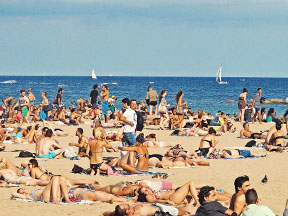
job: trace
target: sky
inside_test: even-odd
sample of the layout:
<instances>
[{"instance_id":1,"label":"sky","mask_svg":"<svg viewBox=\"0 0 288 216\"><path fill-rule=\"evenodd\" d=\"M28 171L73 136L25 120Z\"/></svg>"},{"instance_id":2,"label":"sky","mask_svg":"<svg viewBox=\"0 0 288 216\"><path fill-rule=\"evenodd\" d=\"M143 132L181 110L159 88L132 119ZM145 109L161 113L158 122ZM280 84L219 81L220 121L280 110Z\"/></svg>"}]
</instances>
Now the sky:
<instances>
[{"instance_id":1,"label":"sky","mask_svg":"<svg viewBox=\"0 0 288 216\"><path fill-rule=\"evenodd\" d=\"M89 76L93 67L97 75L132 76L215 76L219 65L223 65L223 76L238 77L288 77L288 63L287 59L288 39L288 1L248 0L125 0L26 0L0 0L0 75L62 75Z\"/></svg>"}]
</instances>

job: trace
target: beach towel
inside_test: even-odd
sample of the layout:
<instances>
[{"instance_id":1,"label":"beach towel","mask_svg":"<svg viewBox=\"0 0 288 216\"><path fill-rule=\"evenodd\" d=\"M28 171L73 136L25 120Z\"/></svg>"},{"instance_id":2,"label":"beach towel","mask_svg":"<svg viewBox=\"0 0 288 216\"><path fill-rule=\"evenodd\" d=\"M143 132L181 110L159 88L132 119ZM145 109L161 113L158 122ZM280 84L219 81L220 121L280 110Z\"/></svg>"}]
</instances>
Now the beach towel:
<instances>
[{"instance_id":1,"label":"beach towel","mask_svg":"<svg viewBox=\"0 0 288 216\"><path fill-rule=\"evenodd\" d=\"M86 200L82 200L79 202L74 202L70 203L70 204L74 205L72 204L76 205L89 204L94 204L103 203L100 201L92 201ZM15 200L25 202L34 202L46 204L53 204L51 203L47 203L43 201L36 201L24 199L16 198L11 197L11 200ZM61 205L69 205L69 203L61 202L58 203Z\"/></svg>"}]
</instances>

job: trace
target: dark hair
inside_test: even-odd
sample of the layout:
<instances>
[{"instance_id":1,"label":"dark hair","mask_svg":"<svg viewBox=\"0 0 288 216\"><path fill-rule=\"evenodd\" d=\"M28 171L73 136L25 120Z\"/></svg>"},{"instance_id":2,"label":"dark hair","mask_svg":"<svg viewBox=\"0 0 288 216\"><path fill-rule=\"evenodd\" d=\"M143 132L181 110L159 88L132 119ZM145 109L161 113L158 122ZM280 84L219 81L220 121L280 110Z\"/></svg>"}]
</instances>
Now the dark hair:
<instances>
[{"instance_id":1,"label":"dark hair","mask_svg":"<svg viewBox=\"0 0 288 216\"><path fill-rule=\"evenodd\" d=\"M45 137L52 137L53 133L54 132L50 129L48 129L45 134Z\"/></svg>"},{"instance_id":2,"label":"dark hair","mask_svg":"<svg viewBox=\"0 0 288 216\"><path fill-rule=\"evenodd\" d=\"M58 91L59 94L63 89L64 88L59 88Z\"/></svg>"},{"instance_id":3,"label":"dark hair","mask_svg":"<svg viewBox=\"0 0 288 216\"><path fill-rule=\"evenodd\" d=\"M138 195L139 193L137 200L137 202L147 202L146 194L145 194L141 192L141 187L138 191Z\"/></svg>"},{"instance_id":4,"label":"dark hair","mask_svg":"<svg viewBox=\"0 0 288 216\"><path fill-rule=\"evenodd\" d=\"M131 102L128 98L124 98L123 100L122 98L122 103L127 104L129 107L131 103Z\"/></svg>"},{"instance_id":5,"label":"dark hair","mask_svg":"<svg viewBox=\"0 0 288 216\"><path fill-rule=\"evenodd\" d=\"M93 89L97 89L98 87L97 83L96 85L95 83L93 86Z\"/></svg>"},{"instance_id":6,"label":"dark hair","mask_svg":"<svg viewBox=\"0 0 288 216\"><path fill-rule=\"evenodd\" d=\"M245 127L248 123L249 122L245 122L243 125L243 128L245 128Z\"/></svg>"},{"instance_id":7,"label":"dark hair","mask_svg":"<svg viewBox=\"0 0 288 216\"><path fill-rule=\"evenodd\" d=\"M285 119L288 114L288 108L283 116Z\"/></svg>"},{"instance_id":8,"label":"dark hair","mask_svg":"<svg viewBox=\"0 0 288 216\"><path fill-rule=\"evenodd\" d=\"M177 129L171 133L172 137L174 135L178 135L180 131L181 130Z\"/></svg>"},{"instance_id":9,"label":"dark hair","mask_svg":"<svg viewBox=\"0 0 288 216\"><path fill-rule=\"evenodd\" d=\"M76 111L76 108L72 108L71 111L71 113Z\"/></svg>"},{"instance_id":10,"label":"dark hair","mask_svg":"<svg viewBox=\"0 0 288 216\"><path fill-rule=\"evenodd\" d=\"M135 99L131 99L130 103L131 105L131 102L135 101L137 104L137 100Z\"/></svg>"},{"instance_id":11,"label":"dark hair","mask_svg":"<svg viewBox=\"0 0 288 216\"><path fill-rule=\"evenodd\" d=\"M216 132L214 128L210 127L208 131L209 134L216 134Z\"/></svg>"},{"instance_id":12,"label":"dark hair","mask_svg":"<svg viewBox=\"0 0 288 216\"><path fill-rule=\"evenodd\" d=\"M34 126L35 130L38 130L40 126L38 125L40 124L37 124Z\"/></svg>"},{"instance_id":13,"label":"dark hair","mask_svg":"<svg viewBox=\"0 0 288 216\"><path fill-rule=\"evenodd\" d=\"M81 128L77 128L77 130L82 136L83 132L83 129Z\"/></svg>"},{"instance_id":14,"label":"dark hair","mask_svg":"<svg viewBox=\"0 0 288 216\"><path fill-rule=\"evenodd\" d=\"M234 182L235 192L237 193L239 191L238 187L242 187L243 183L247 181L249 181L249 177L246 175L238 177L237 177Z\"/></svg>"},{"instance_id":15,"label":"dark hair","mask_svg":"<svg viewBox=\"0 0 288 216\"><path fill-rule=\"evenodd\" d=\"M270 114L274 113L275 109L274 111L274 108L271 108L268 110L268 114L266 115L272 115Z\"/></svg>"},{"instance_id":16,"label":"dark hair","mask_svg":"<svg viewBox=\"0 0 288 216\"><path fill-rule=\"evenodd\" d=\"M243 88L243 93L247 92L248 94L248 90L245 88Z\"/></svg>"},{"instance_id":17,"label":"dark hair","mask_svg":"<svg viewBox=\"0 0 288 216\"><path fill-rule=\"evenodd\" d=\"M207 186L205 186L201 188L198 195L199 201L202 206L203 204L205 201L205 199L204 198L209 196L210 195L210 191L215 190L215 188L213 187Z\"/></svg>"},{"instance_id":18,"label":"dark hair","mask_svg":"<svg viewBox=\"0 0 288 216\"><path fill-rule=\"evenodd\" d=\"M136 142L141 143L143 144L145 141L144 135L145 134L141 133L136 137Z\"/></svg>"},{"instance_id":19,"label":"dark hair","mask_svg":"<svg viewBox=\"0 0 288 216\"><path fill-rule=\"evenodd\" d=\"M281 130L282 126L281 121L276 121L276 126L275 124L276 130Z\"/></svg>"},{"instance_id":20,"label":"dark hair","mask_svg":"<svg viewBox=\"0 0 288 216\"><path fill-rule=\"evenodd\" d=\"M261 108L261 114L264 114L264 110L266 113L266 108Z\"/></svg>"},{"instance_id":21,"label":"dark hair","mask_svg":"<svg viewBox=\"0 0 288 216\"><path fill-rule=\"evenodd\" d=\"M20 189L21 190L24 188L19 188L18 190L17 188L17 193L20 193Z\"/></svg>"},{"instance_id":22,"label":"dark hair","mask_svg":"<svg viewBox=\"0 0 288 216\"><path fill-rule=\"evenodd\" d=\"M261 90L263 88L258 88L257 91Z\"/></svg>"},{"instance_id":23,"label":"dark hair","mask_svg":"<svg viewBox=\"0 0 288 216\"><path fill-rule=\"evenodd\" d=\"M108 86L106 85L102 85L103 88L104 86L104 88L108 89Z\"/></svg>"},{"instance_id":24,"label":"dark hair","mask_svg":"<svg viewBox=\"0 0 288 216\"><path fill-rule=\"evenodd\" d=\"M44 94L46 96L47 96L47 92L45 91L41 93Z\"/></svg>"},{"instance_id":25,"label":"dark hair","mask_svg":"<svg viewBox=\"0 0 288 216\"><path fill-rule=\"evenodd\" d=\"M41 131L46 133L49 128L47 127L43 127L42 129L43 130Z\"/></svg>"},{"instance_id":26,"label":"dark hair","mask_svg":"<svg viewBox=\"0 0 288 216\"><path fill-rule=\"evenodd\" d=\"M31 166L38 167L38 161L37 160L33 158L34 159L30 159L29 162L33 165Z\"/></svg>"},{"instance_id":27,"label":"dark hair","mask_svg":"<svg viewBox=\"0 0 288 216\"><path fill-rule=\"evenodd\" d=\"M118 216L126 216L127 214L126 215L126 210L121 209L120 205L116 205L115 210L113 215Z\"/></svg>"},{"instance_id":28,"label":"dark hair","mask_svg":"<svg viewBox=\"0 0 288 216\"><path fill-rule=\"evenodd\" d=\"M252 204L256 204L257 202L258 196L256 191L254 188L252 189L247 190L246 194L245 192L245 197L247 205Z\"/></svg>"},{"instance_id":29,"label":"dark hair","mask_svg":"<svg viewBox=\"0 0 288 216\"><path fill-rule=\"evenodd\" d=\"M166 91L167 90L162 90L159 95L159 102L160 104L163 97L163 95Z\"/></svg>"},{"instance_id":30,"label":"dark hair","mask_svg":"<svg viewBox=\"0 0 288 216\"><path fill-rule=\"evenodd\" d=\"M148 92L151 87L152 89L152 86L148 86L147 90Z\"/></svg>"},{"instance_id":31,"label":"dark hair","mask_svg":"<svg viewBox=\"0 0 288 216\"><path fill-rule=\"evenodd\" d=\"M184 93L181 91L182 90L178 91L178 94L177 92L175 99L176 97L176 102L178 103L180 96Z\"/></svg>"},{"instance_id":32,"label":"dark hair","mask_svg":"<svg viewBox=\"0 0 288 216\"><path fill-rule=\"evenodd\" d=\"M25 92L25 91L26 90L22 89L21 88L20 93Z\"/></svg>"}]
</instances>

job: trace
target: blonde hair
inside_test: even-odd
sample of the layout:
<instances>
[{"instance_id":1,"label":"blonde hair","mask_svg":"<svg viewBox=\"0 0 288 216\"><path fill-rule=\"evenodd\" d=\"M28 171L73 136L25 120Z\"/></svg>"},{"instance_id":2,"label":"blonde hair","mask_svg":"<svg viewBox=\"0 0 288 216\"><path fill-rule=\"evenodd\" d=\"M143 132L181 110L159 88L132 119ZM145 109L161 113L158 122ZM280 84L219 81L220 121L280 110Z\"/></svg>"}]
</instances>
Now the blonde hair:
<instances>
[{"instance_id":1,"label":"blonde hair","mask_svg":"<svg viewBox=\"0 0 288 216\"><path fill-rule=\"evenodd\" d=\"M94 135L94 139L97 140L101 140L101 141L105 139L105 134L101 131L97 130L95 134Z\"/></svg>"}]
</instances>

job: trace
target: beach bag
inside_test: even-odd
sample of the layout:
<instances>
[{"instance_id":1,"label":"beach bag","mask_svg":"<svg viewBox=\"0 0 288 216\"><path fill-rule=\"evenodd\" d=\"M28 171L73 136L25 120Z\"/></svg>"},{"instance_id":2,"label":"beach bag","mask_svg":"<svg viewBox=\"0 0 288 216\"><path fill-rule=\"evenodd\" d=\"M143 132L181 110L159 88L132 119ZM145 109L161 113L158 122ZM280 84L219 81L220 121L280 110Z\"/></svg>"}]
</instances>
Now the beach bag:
<instances>
[{"instance_id":1,"label":"beach bag","mask_svg":"<svg viewBox=\"0 0 288 216\"><path fill-rule=\"evenodd\" d=\"M32 153L28 151L22 151L20 152L18 157L25 158L30 157L34 157L33 153Z\"/></svg>"},{"instance_id":2,"label":"beach bag","mask_svg":"<svg viewBox=\"0 0 288 216\"><path fill-rule=\"evenodd\" d=\"M167 111L166 107L161 105L159 105L159 112L162 113L166 113Z\"/></svg>"},{"instance_id":3,"label":"beach bag","mask_svg":"<svg viewBox=\"0 0 288 216\"><path fill-rule=\"evenodd\" d=\"M138 131L142 131L143 130L145 121L144 118L141 113L136 111L137 117L137 121L136 130Z\"/></svg>"},{"instance_id":4,"label":"beach bag","mask_svg":"<svg viewBox=\"0 0 288 216\"><path fill-rule=\"evenodd\" d=\"M246 147L252 147L256 145L256 141L254 140L252 140L248 142L245 146Z\"/></svg>"},{"instance_id":5,"label":"beach bag","mask_svg":"<svg viewBox=\"0 0 288 216\"><path fill-rule=\"evenodd\" d=\"M75 164L74 163L74 167L72 169L72 173L82 173L84 170L85 169L81 167Z\"/></svg>"},{"instance_id":6,"label":"beach bag","mask_svg":"<svg viewBox=\"0 0 288 216\"><path fill-rule=\"evenodd\" d=\"M74 157L78 157L77 156L75 152L72 147L69 147L65 149L63 153L63 155L65 158L69 158L69 159Z\"/></svg>"}]
</instances>

